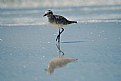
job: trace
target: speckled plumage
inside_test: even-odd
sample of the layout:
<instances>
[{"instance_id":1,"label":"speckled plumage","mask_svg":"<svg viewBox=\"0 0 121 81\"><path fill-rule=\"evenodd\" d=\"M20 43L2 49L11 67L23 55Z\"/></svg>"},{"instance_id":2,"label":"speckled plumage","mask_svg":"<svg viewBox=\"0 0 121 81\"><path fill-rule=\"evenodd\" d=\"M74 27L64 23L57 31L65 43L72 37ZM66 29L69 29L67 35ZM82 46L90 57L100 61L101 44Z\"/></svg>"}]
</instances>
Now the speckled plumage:
<instances>
[{"instance_id":1,"label":"speckled plumage","mask_svg":"<svg viewBox=\"0 0 121 81\"><path fill-rule=\"evenodd\" d=\"M60 27L63 27L63 25L69 25L67 24L77 23L77 21L70 21L65 18L62 16L58 15L54 15L52 11L51 10L47 10L49 11L46 11L44 16L47 16L48 17L48 21L52 24L56 25Z\"/></svg>"}]
</instances>

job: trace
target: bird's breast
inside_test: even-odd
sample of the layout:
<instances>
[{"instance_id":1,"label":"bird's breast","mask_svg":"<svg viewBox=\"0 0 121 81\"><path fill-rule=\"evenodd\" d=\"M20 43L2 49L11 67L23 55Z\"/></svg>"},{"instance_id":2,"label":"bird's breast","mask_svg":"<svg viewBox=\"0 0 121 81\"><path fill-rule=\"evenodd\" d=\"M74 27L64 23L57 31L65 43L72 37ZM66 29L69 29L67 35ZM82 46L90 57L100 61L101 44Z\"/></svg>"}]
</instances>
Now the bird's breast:
<instances>
[{"instance_id":1,"label":"bird's breast","mask_svg":"<svg viewBox=\"0 0 121 81\"><path fill-rule=\"evenodd\" d=\"M63 26L63 24L62 23L58 23L60 22L55 19L51 19L53 18L47 20L49 20L49 24L50 23L56 27L62 28Z\"/></svg>"}]
</instances>

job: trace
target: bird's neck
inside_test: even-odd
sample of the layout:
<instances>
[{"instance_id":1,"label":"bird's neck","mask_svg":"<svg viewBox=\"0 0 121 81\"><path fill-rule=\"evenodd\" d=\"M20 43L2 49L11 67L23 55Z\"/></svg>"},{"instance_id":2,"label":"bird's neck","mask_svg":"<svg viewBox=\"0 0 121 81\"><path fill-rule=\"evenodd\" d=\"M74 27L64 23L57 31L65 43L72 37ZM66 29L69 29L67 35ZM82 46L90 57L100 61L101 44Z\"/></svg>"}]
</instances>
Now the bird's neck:
<instances>
[{"instance_id":1,"label":"bird's neck","mask_svg":"<svg viewBox=\"0 0 121 81\"><path fill-rule=\"evenodd\" d=\"M50 14L46 16L49 18L53 18L53 14Z\"/></svg>"}]
</instances>

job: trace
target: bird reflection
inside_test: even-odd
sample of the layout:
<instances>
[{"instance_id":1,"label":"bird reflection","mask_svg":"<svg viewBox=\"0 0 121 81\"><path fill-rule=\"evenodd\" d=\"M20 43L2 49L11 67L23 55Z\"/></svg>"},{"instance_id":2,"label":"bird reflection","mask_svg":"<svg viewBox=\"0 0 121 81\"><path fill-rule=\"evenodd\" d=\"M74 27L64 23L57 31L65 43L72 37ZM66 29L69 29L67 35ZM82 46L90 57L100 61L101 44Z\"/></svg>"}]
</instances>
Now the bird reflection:
<instances>
[{"instance_id":1,"label":"bird reflection","mask_svg":"<svg viewBox=\"0 0 121 81\"><path fill-rule=\"evenodd\" d=\"M55 57L52 58L52 60L49 62L48 67L46 70L48 72L48 74L52 74L54 72L55 69L63 67L69 63L79 60L75 58L70 58L70 57L64 57L64 52L61 50L61 43L59 38L59 42L57 42L56 46L57 46L57 48L59 52L59 55ZM60 38L60 37L59 37Z\"/></svg>"},{"instance_id":2,"label":"bird reflection","mask_svg":"<svg viewBox=\"0 0 121 81\"><path fill-rule=\"evenodd\" d=\"M68 64L69 63L73 62L78 60L79 59L65 57L63 56L57 56L53 58L51 58L53 59L49 62L47 70L48 74L52 74L53 73L55 69L60 68Z\"/></svg>"},{"instance_id":3,"label":"bird reflection","mask_svg":"<svg viewBox=\"0 0 121 81\"><path fill-rule=\"evenodd\" d=\"M59 56L64 55L64 52L61 50L60 45L61 44L56 44L57 48L59 51Z\"/></svg>"}]
</instances>

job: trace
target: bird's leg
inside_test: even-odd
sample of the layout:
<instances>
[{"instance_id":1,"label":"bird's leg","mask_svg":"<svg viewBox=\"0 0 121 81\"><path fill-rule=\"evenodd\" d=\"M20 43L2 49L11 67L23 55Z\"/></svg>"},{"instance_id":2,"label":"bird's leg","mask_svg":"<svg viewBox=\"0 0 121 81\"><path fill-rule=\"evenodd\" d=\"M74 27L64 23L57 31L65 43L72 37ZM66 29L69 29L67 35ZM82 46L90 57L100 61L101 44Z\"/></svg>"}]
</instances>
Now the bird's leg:
<instances>
[{"instance_id":1,"label":"bird's leg","mask_svg":"<svg viewBox=\"0 0 121 81\"><path fill-rule=\"evenodd\" d=\"M64 30L63 27L61 32L59 27L59 33L56 39L56 40L58 43L56 45L59 51L59 55L61 55L61 52L63 56L65 54L63 53L65 52L61 51L60 42L61 44L60 37L61 39L61 34Z\"/></svg>"},{"instance_id":2,"label":"bird's leg","mask_svg":"<svg viewBox=\"0 0 121 81\"><path fill-rule=\"evenodd\" d=\"M59 33L61 34L64 30L64 28L60 28L63 30Z\"/></svg>"},{"instance_id":3,"label":"bird's leg","mask_svg":"<svg viewBox=\"0 0 121 81\"><path fill-rule=\"evenodd\" d=\"M60 31L60 27L59 30L59 35L56 37L58 37L57 40L58 38L58 43L57 47L59 50L59 55L61 55L61 52L60 47L61 49L60 44L60 36L61 32Z\"/></svg>"},{"instance_id":4,"label":"bird's leg","mask_svg":"<svg viewBox=\"0 0 121 81\"><path fill-rule=\"evenodd\" d=\"M56 45L59 51L59 55L61 55L61 52L63 56L64 54L64 53L61 49L60 42L61 44L61 39L60 41L61 37L61 33L65 30L63 28L61 32L59 27L59 33L56 39L56 41L58 41Z\"/></svg>"},{"instance_id":5,"label":"bird's leg","mask_svg":"<svg viewBox=\"0 0 121 81\"><path fill-rule=\"evenodd\" d=\"M59 27L59 33L56 39L57 42L57 39L59 43L60 41L60 37L61 33L65 30L64 29L63 27L61 32Z\"/></svg>"},{"instance_id":6,"label":"bird's leg","mask_svg":"<svg viewBox=\"0 0 121 81\"><path fill-rule=\"evenodd\" d=\"M60 29L59 27L59 33L56 39L56 41L60 42L59 41L60 37L60 32L61 34Z\"/></svg>"}]
</instances>

